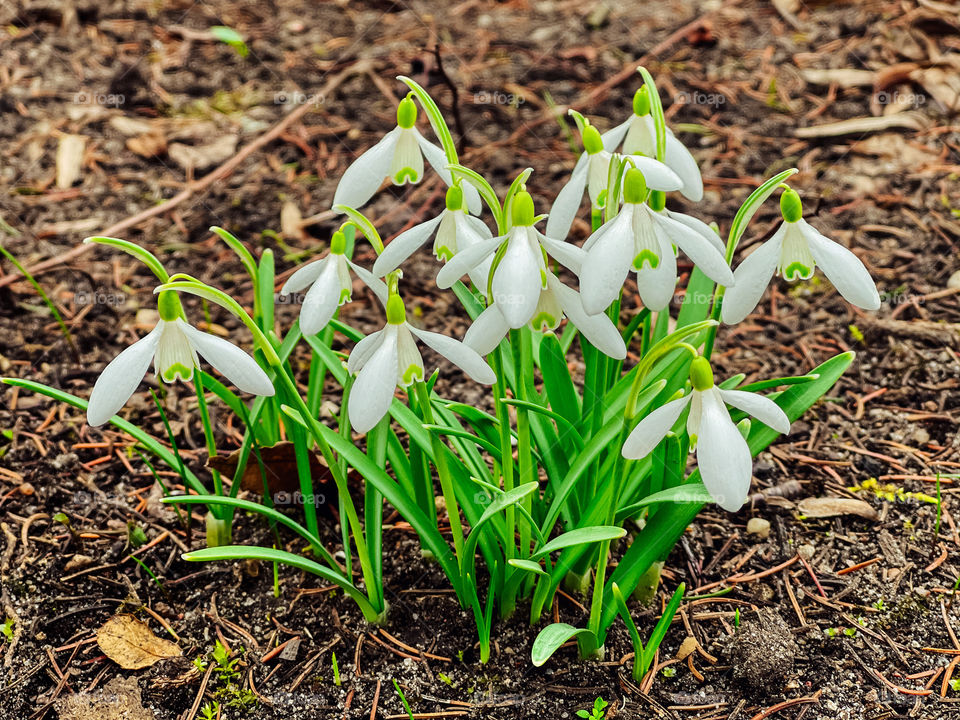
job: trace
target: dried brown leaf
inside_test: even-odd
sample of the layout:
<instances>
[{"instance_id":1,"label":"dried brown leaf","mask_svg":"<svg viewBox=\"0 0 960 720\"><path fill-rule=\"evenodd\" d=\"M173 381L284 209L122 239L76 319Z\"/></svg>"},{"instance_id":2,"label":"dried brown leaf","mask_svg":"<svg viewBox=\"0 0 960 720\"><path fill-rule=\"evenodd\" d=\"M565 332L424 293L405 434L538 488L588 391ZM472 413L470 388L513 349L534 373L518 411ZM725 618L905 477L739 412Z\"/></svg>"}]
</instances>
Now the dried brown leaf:
<instances>
[{"instance_id":1,"label":"dried brown leaf","mask_svg":"<svg viewBox=\"0 0 960 720\"><path fill-rule=\"evenodd\" d=\"M847 515L856 515L869 520L877 520L879 516L876 510L866 502L861 500L850 498L825 497L821 498L806 498L797 504L798 511L805 516L816 518L823 518Z\"/></svg>"},{"instance_id":2,"label":"dried brown leaf","mask_svg":"<svg viewBox=\"0 0 960 720\"><path fill-rule=\"evenodd\" d=\"M97 632L97 644L106 656L125 669L141 669L152 665L161 660L181 656L181 650L176 644L156 636L148 626L131 615L116 615L108 620Z\"/></svg>"}]
</instances>

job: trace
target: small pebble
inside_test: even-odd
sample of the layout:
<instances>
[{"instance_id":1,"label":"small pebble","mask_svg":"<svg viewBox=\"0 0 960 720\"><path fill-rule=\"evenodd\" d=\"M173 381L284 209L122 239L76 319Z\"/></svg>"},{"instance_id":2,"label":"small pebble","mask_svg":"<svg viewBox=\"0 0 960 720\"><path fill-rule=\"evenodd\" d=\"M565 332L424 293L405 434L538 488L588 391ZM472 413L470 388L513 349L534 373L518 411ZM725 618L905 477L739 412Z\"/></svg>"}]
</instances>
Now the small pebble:
<instances>
[{"instance_id":1,"label":"small pebble","mask_svg":"<svg viewBox=\"0 0 960 720\"><path fill-rule=\"evenodd\" d=\"M813 545L808 544L804 544L799 547L797 551L801 558L808 561L813 557L815 553L815 549Z\"/></svg>"},{"instance_id":2,"label":"small pebble","mask_svg":"<svg viewBox=\"0 0 960 720\"><path fill-rule=\"evenodd\" d=\"M756 535L762 539L768 538L770 533L770 522L764 518L754 517L749 520L746 527L747 534Z\"/></svg>"}]
</instances>

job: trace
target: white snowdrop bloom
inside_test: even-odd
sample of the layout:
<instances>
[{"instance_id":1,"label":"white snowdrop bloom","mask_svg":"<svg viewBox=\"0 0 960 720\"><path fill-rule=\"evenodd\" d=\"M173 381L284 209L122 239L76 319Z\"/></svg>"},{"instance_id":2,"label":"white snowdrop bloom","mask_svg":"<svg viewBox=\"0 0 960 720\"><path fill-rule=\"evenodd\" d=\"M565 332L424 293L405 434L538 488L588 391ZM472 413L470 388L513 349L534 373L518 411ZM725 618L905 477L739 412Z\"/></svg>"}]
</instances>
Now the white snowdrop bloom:
<instances>
[{"instance_id":1,"label":"white snowdrop bloom","mask_svg":"<svg viewBox=\"0 0 960 720\"><path fill-rule=\"evenodd\" d=\"M87 421L92 426L102 425L117 413L127 402L143 379L152 362L158 378L168 383L191 380L201 357L243 392L267 396L274 396L274 387L266 373L251 356L228 341L196 329L182 319L182 307L175 291L165 291L159 294L158 307L160 318L153 330L144 337L124 350L108 364L96 381L87 407Z\"/></svg>"},{"instance_id":2,"label":"white snowdrop bloom","mask_svg":"<svg viewBox=\"0 0 960 720\"><path fill-rule=\"evenodd\" d=\"M613 151L623 143L622 152L626 155L640 155L656 158L656 134L655 125L650 110L650 103L647 89L644 85L635 94L633 102L633 113L630 118L603 135L603 145L606 150ZM666 128L664 162L682 181L681 193L690 200L696 202L701 201L703 194L703 182L697 162L689 151L674 135L669 128Z\"/></svg>"},{"instance_id":3,"label":"white snowdrop bloom","mask_svg":"<svg viewBox=\"0 0 960 720\"><path fill-rule=\"evenodd\" d=\"M459 252L492 238L490 230L479 218L472 216L464 206L464 193L461 186L455 185L448 189L446 196L446 207L438 216L417 225L400 234L387 245L373 266L374 275L382 277L396 269L434 235L433 253L436 257L446 262ZM481 293L486 294L492 254L468 273L472 282Z\"/></svg>"},{"instance_id":4,"label":"white snowdrop bloom","mask_svg":"<svg viewBox=\"0 0 960 720\"><path fill-rule=\"evenodd\" d=\"M368 271L349 260L345 254L345 237L340 230L332 235L329 253L322 258L304 265L295 271L281 288L281 294L297 293L308 288L300 310L299 321L301 332L305 335L313 335L323 330L332 318L338 307L349 301L352 294L351 270L386 304L387 290L385 284Z\"/></svg>"},{"instance_id":5,"label":"white snowdrop bloom","mask_svg":"<svg viewBox=\"0 0 960 720\"><path fill-rule=\"evenodd\" d=\"M542 289L534 315L530 322L531 328L543 332L556 329L565 315L589 342L610 357L620 360L626 358L626 345L616 326L605 313L590 315L584 310L580 293L564 284L551 272L547 273L547 287ZM472 347L481 355L486 355L493 351L511 329L498 305L494 303L485 309L475 320L464 337L464 343Z\"/></svg>"},{"instance_id":6,"label":"white snowdrop bloom","mask_svg":"<svg viewBox=\"0 0 960 720\"><path fill-rule=\"evenodd\" d=\"M862 262L849 250L819 233L802 218L802 205L798 194L791 189L786 189L781 196L781 211L784 221L773 236L743 260L734 273L735 286L727 289L723 297L720 318L727 324L739 323L756 307L766 287L775 273L782 275L789 282L811 279L817 264L843 297L849 302L865 310L875 311L880 307L881 301L874 282Z\"/></svg>"},{"instance_id":7,"label":"white snowdrop bloom","mask_svg":"<svg viewBox=\"0 0 960 720\"><path fill-rule=\"evenodd\" d=\"M511 211L512 226L506 235L490 238L458 252L437 275L437 285L442 289L448 288L462 276L481 267L487 258L495 257L491 280L492 302L497 305L510 328L522 328L534 317L542 290L546 288L549 273L546 262L547 254L578 274L584 255L582 249L569 243L553 240L537 231L533 226L535 218L533 200L527 191L521 190L514 198Z\"/></svg>"},{"instance_id":8,"label":"white snowdrop bloom","mask_svg":"<svg viewBox=\"0 0 960 720\"><path fill-rule=\"evenodd\" d=\"M683 411L689 407L686 427L704 484L715 501L726 510L734 512L744 504L748 495L752 474L752 457L747 442L730 416L726 404L739 409L780 433L788 433L790 429L789 419L780 407L766 397L743 391L719 389L714 383L712 370L706 358L698 357L691 364L690 376L693 389L689 394L669 402L651 412L631 432L622 449L623 457L631 459L642 459L651 453L679 419Z\"/></svg>"},{"instance_id":9,"label":"white snowdrop bloom","mask_svg":"<svg viewBox=\"0 0 960 720\"><path fill-rule=\"evenodd\" d=\"M361 433L369 432L388 412L397 386L406 387L426 377L423 361L416 343L420 341L461 369L474 381L489 385L495 382L496 376L484 359L473 349L464 343L442 334L420 330L407 323L403 302L397 294L391 294L386 304L387 323L384 328L365 337L355 347L348 359L348 371L358 374L350 390L348 404L349 419L354 430Z\"/></svg>"},{"instance_id":10,"label":"white snowdrop bloom","mask_svg":"<svg viewBox=\"0 0 960 720\"><path fill-rule=\"evenodd\" d=\"M380 141L357 158L347 169L342 176L335 193L333 205L343 205L353 208L359 208L368 202L387 178L395 185L416 184L422 179L424 167L424 157L449 187L453 182L444 151L429 141L416 129L417 109L413 99L408 96L399 103L397 111L397 127L387 133ZM479 214L481 207L479 193L472 185L464 182L464 195L467 206L475 214Z\"/></svg>"},{"instance_id":11,"label":"white snowdrop bloom","mask_svg":"<svg viewBox=\"0 0 960 720\"><path fill-rule=\"evenodd\" d=\"M726 262L719 238L710 227L694 218L664 210L662 193L654 191L646 202L647 188L641 171L632 167L624 175L624 204L619 213L589 237L582 248L586 254L579 273L580 287L585 309L592 314L602 312L619 296L627 274L632 268L637 274L638 291L645 306L656 312L667 307L674 293L677 280L677 269L674 245L683 250L708 277L726 287L733 283L734 276Z\"/></svg>"},{"instance_id":12,"label":"white snowdrop bloom","mask_svg":"<svg viewBox=\"0 0 960 720\"><path fill-rule=\"evenodd\" d=\"M569 180L559 192L548 217L545 234L554 239L563 240L567 237L574 218L579 210L585 187L594 208L605 208L609 169L613 153L606 149L599 133L593 125L585 125L582 138L585 148L572 172ZM681 179L666 165L651 157L632 154L628 159L634 166L642 171L650 188L665 191L679 190L683 184Z\"/></svg>"}]
</instances>

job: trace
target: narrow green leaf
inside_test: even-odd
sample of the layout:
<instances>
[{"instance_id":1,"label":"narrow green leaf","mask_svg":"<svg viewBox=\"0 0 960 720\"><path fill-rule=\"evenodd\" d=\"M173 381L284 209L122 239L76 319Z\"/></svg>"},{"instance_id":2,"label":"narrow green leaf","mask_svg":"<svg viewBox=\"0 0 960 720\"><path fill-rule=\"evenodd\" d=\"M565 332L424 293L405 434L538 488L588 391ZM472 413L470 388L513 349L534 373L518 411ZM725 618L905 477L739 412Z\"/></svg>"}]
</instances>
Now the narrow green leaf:
<instances>
[{"instance_id":1,"label":"narrow green leaf","mask_svg":"<svg viewBox=\"0 0 960 720\"><path fill-rule=\"evenodd\" d=\"M577 628L565 623L554 623L544 628L538 635L533 644L531 655L534 666L541 667L563 644L572 639L588 636L587 640L593 639L593 645L597 644L595 638L590 630L586 628Z\"/></svg>"},{"instance_id":2,"label":"narrow green leaf","mask_svg":"<svg viewBox=\"0 0 960 720\"><path fill-rule=\"evenodd\" d=\"M591 527L579 528L562 534L547 543L533 554L533 558L544 556L557 550L576 545L583 545L622 538L626 535L626 530L620 527L608 526L593 526Z\"/></svg>"}]
</instances>

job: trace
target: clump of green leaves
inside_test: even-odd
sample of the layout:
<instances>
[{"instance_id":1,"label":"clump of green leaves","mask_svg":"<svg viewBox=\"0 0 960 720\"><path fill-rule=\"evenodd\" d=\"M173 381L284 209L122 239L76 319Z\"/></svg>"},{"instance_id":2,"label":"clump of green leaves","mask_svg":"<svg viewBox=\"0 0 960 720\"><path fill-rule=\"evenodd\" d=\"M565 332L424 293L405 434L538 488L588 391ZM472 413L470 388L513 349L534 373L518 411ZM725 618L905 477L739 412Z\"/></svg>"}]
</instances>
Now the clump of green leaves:
<instances>
[{"instance_id":1,"label":"clump of green leaves","mask_svg":"<svg viewBox=\"0 0 960 720\"><path fill-rule=\"evenodd\" d=\"M586 710L582 709L577 711L576 715L587 720L603 720L606 716L606 708L610 704L601 697L597 697L591 710Z\"/></svg>"}]
</instances>

